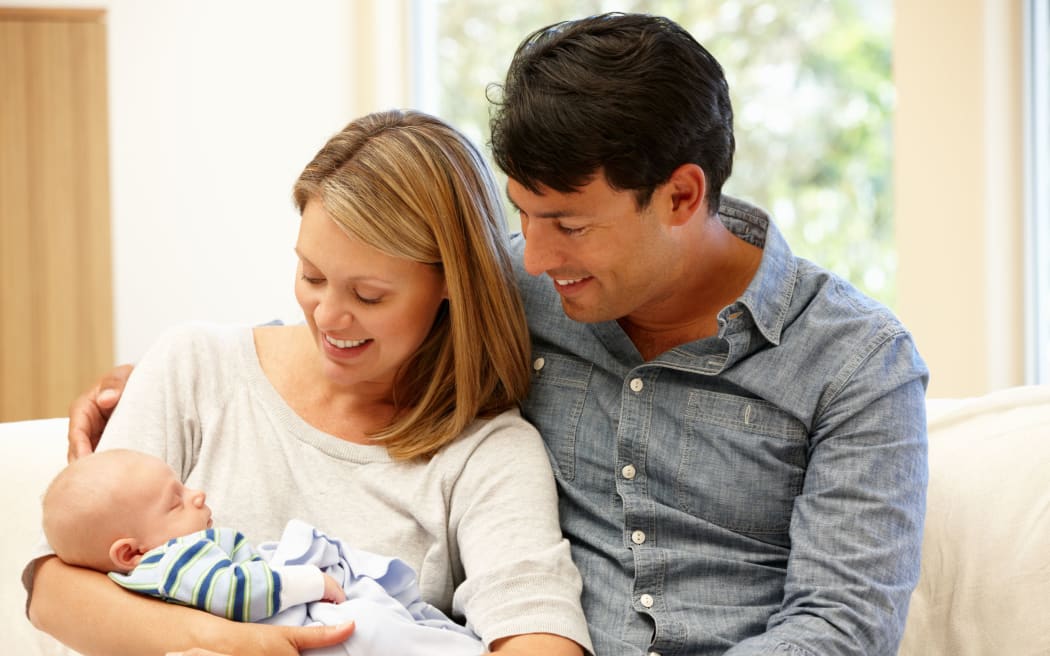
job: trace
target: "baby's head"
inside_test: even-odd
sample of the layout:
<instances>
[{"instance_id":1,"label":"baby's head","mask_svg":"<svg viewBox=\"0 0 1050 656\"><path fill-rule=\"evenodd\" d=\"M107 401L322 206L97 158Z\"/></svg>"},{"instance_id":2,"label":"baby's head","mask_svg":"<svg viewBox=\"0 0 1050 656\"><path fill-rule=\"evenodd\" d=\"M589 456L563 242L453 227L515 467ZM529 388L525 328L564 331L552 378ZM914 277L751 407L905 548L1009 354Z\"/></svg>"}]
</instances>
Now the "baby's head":
<instances>
[{"instance_id":1,"label":"baby's head","mask_svg":"<svg viewBox=\"0 0 1050 656\"><path fill-rule=\"evenodd\" d=\"M185 487L170 467L158 458L132 450L111 450L92 454L74 461L58 474L46 491L43 500L43 526L46 538L58 557L66 563L106 572L114 571L127 572L134 568L145 553L172 538L203 530L211 526L211 510L205 503L205 492Z\"/></svg>"}]
</instances>

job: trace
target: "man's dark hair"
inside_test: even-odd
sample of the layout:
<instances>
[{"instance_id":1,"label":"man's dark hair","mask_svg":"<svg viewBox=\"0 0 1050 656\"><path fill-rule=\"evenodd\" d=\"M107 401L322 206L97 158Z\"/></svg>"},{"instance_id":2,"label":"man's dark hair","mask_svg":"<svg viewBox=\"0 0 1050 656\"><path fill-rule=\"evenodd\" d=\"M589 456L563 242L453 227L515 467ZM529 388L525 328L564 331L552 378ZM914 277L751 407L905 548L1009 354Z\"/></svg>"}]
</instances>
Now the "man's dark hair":
<instances>
[{"instance_id":1,"label":"man's dark hair","mask_svg":"<svg viewBox=\"0 0 1050 656\"><path fill-rule=\"evenodd\" d=\"M640 14L613 13L553 24L528 35L515 52L490 123L493 154L497 165L511 178L536 193L541 185L566 194L588 183L601 168L612 188L634 191L639 207L646 207L655 188L668 180L672 172L684 163L696 163L706 175L708 209L712 215L718 211L722 185L731 173L734 144L731 103L723 69L713 56L682 27L666 18Z\"/></svg>"}]
</instances>

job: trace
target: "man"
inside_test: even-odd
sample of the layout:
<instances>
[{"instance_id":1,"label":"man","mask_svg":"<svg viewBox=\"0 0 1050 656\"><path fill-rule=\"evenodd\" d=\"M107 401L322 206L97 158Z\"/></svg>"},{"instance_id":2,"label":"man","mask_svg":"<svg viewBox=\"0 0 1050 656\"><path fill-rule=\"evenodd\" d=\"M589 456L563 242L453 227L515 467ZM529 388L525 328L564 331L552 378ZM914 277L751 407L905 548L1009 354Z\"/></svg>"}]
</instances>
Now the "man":
<instances>
[{"instance_id":1,"label":"man","mask_svg":"<svg viewBox=\"0 0 1050 656\"><path fill-rule=\"evenodd\" d=\"M549 26L526 38L514 56L491 126L494 156L509 177L507 193L520 212L524 240L517 239L521 285L533 338L535 382L524 412L545 437L558 479L562 524L584 578L583 598L597 654L857 655L894 654L903 630L910 593L917 581L926 485L925 386L928 374L909 335L892 314L832 274L794 256L768 216L756 207L720 195L733 156L732 109L719 63L678 24L652 16L611 14ZM90 394L75 403L71 440L97 436L105 412Z\"/></svg>"}]
</instances>

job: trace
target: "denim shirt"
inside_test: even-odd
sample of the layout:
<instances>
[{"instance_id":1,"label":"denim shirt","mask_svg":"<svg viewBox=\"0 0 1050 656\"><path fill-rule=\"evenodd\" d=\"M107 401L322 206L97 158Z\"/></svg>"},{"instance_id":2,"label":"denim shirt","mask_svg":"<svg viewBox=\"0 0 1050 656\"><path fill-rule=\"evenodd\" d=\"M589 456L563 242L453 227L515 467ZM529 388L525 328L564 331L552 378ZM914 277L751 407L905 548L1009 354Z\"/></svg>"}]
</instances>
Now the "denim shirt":
<instances>
[{"instance_id":1,"label":"denim shirt","mask_svg":"<svg viewBox=\"0 0 1050 656\"><path fill-rule=\"evenodd\" d=\"M917 583L927 474L924 394L928 374L910 335L887 309L864 296L842 279L794 255L767 214L736 199L724 198L719 218L739 237L764 249L760 268L742 296L718 314L718 336L682 344L646 362L617 322L582 324L566 317L548 276L531 277L520 267L523 239L512 240L533 343L533 386L523 410L546 440L558 483L562 525L584 579L583 603L598 656L803 654L815 656L896 654L911 591Z\"/></svg>"}]
</instances>

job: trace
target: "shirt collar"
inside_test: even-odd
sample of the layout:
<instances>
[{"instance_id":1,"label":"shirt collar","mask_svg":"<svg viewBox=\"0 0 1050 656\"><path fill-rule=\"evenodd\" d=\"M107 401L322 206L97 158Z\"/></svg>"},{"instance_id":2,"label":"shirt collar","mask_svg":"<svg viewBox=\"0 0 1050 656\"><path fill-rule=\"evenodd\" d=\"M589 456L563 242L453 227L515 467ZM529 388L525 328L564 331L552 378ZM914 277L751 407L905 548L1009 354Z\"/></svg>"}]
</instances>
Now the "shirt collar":
<instances>
[{"instance_id":1,"label":"shirt collar","mask_svg":"<svg viewBox=\"0 0 1050 656\"><path fill-rule=\"evenodd\" d=\"M735 198L723 196L720 205L719 216L723 223L736 236L763 249L760 265L752 280L737 302L719 312L719 322L725 325L726 316L738 310L737 305L746 308L761 335L773 345L778 345L796 285L797 263L787 243L767 212L756 206Z\"/></svg>"}]
</instances>

